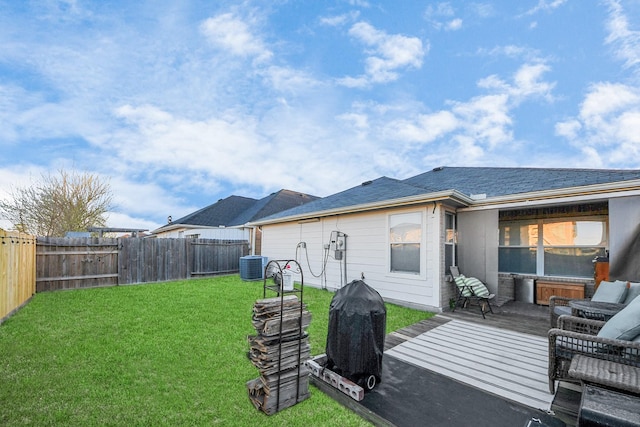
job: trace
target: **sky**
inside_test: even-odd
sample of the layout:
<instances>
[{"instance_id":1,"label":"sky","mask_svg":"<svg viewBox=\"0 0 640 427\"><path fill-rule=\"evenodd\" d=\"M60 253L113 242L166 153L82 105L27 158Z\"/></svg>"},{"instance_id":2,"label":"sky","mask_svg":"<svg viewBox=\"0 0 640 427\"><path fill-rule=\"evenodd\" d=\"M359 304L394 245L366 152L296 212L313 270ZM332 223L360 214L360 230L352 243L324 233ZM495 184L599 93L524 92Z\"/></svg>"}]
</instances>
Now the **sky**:
<instances>
[{"instance_id":1,"label":"sky","mask_svg":"<svg viewBox=\"0 0 640 427\"><path fill-rule=\"evenodd\" d=\"M33 185L45 175L63 169L96 174L110 184L115 203L106 223L111 227L154 229L166 223L169 214L175 219L234 194L259 199L283 188L323 197L383 176L402 179L442 166L560 167L583 168L640 168L640 0L492 0L442 2L409 0L283 0L261 1L0 0L0 198L6 198L13 189Z\"/></svg>"}]
</instances>

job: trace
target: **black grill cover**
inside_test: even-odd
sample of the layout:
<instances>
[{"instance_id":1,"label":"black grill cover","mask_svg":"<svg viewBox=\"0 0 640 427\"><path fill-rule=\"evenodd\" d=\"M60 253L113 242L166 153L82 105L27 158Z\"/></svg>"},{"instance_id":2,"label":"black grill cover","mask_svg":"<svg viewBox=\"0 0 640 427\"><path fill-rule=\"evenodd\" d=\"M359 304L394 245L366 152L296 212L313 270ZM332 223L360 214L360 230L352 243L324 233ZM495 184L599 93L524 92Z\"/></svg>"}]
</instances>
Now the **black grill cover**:
<instances>
[{"instance_id":1,"label":"black grill cover","mask_svg":"<svg viewBox=\"0 0 640 427\"><path fill-rule=\"evenodd\" d=\"M386 327L386 307L380 294L361 280L355 280L336 292L330 304L328 332L326 348L327 360L327 368L357 383L361 383L364 378L372 375L376 377L376 381L380 382Z\"/></svg>"}]
</instances>

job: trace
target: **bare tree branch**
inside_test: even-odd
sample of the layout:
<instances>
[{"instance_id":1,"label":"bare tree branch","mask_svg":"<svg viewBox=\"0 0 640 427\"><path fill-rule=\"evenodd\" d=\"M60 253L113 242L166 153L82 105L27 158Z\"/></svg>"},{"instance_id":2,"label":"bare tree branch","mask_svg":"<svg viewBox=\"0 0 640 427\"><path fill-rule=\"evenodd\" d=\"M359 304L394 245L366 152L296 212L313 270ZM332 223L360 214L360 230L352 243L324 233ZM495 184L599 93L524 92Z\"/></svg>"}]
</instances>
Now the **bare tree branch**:
<instances>
[{"instance_id":1,"label":"bare tree branch","mask_svg":"<svg viewBox=\"0 0 640 427\"><path fill-rule=\"evenodd\" d=\"M9 199L0 201L0 212L20 231L42 236L63 236L68 231L85 231L90 227L100 227L106 224L106 213L111 209L112 195L109 183L101 180L99 176L86 172L82 173L59 170L57 175L43 175L41 181L29 187L21 188L16 188L11 191Z\"/></svg>"}]
</instances>

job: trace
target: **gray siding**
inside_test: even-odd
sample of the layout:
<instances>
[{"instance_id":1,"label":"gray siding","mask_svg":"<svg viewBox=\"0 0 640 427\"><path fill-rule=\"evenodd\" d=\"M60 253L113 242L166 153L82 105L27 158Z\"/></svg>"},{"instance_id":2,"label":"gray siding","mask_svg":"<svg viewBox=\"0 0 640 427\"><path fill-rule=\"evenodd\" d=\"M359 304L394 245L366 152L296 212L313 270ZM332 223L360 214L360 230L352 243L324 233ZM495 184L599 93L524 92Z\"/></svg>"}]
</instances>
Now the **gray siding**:
<instances>
[{"instance_id":1,"label":"gray siding","mask_svg":"<svg viewBox=\"0 0 640 427\"><path fill-rule=\"evenodd\" d=\"M498 210L486 210L488 211L459 212L457 217L458 223L458 257L460 272L466 276L475 277L486 283L491 292L497 293L498 285Z\"/></svg>"}]
</instances>

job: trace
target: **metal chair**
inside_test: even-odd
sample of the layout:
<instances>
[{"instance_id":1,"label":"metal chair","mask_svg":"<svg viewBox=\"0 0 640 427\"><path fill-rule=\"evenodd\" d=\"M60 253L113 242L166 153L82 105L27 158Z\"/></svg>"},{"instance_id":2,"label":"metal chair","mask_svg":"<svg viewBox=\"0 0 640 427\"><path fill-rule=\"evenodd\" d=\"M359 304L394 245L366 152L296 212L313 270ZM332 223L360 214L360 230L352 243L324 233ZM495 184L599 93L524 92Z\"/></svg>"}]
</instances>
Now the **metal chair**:
<instances>
[{"instance_id":1,"label":"metal chair","mask_svg":"<svg viewBox=\"0 0 640 427\"><path fill-rule=\"evenodd\" d=\"M481 313L484 319L487 310L493 314L493 311L490 302L495 296L495 294L491 294L487 288L479 279L471 277L466 277L460 273L457 266L451 266L450 270L457 288L457 296L456 301L452 310L453 312L459 306L466 307L471 302L477 302L480 308Z\"/></svg>"}]
</instances>

